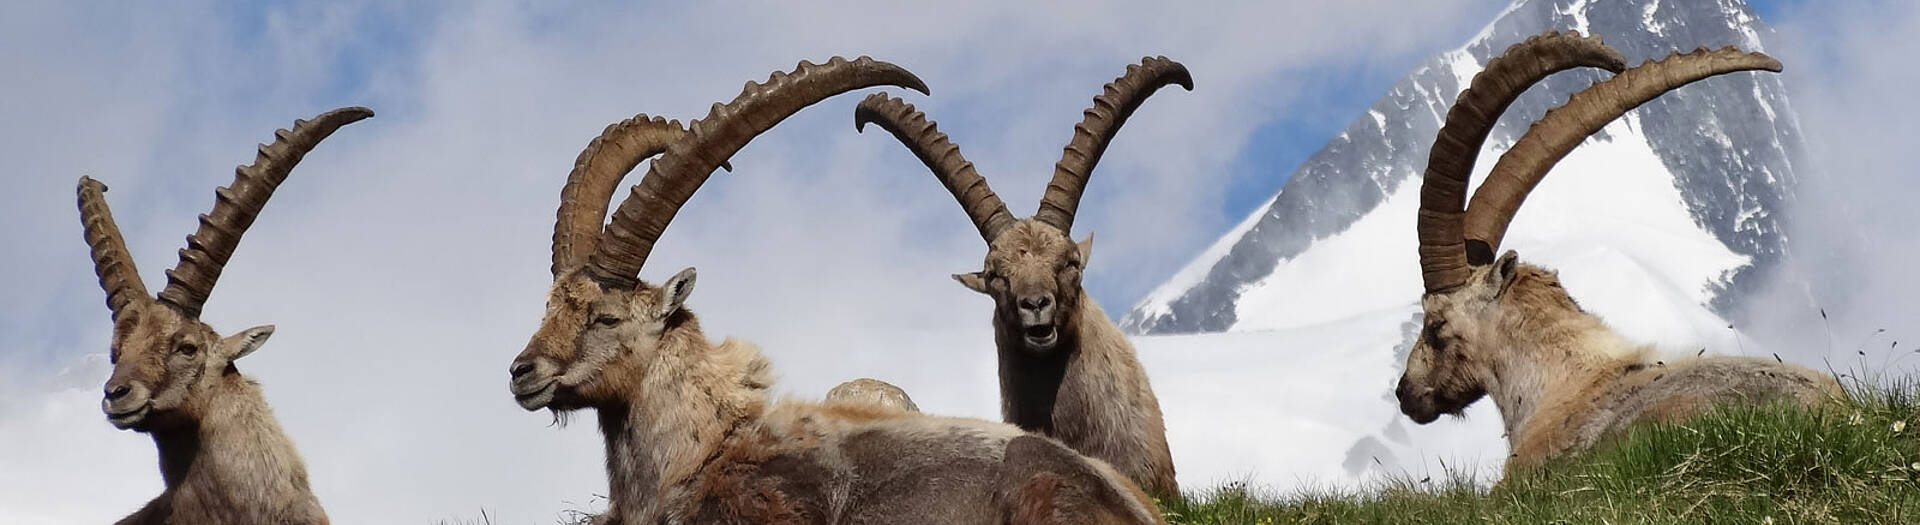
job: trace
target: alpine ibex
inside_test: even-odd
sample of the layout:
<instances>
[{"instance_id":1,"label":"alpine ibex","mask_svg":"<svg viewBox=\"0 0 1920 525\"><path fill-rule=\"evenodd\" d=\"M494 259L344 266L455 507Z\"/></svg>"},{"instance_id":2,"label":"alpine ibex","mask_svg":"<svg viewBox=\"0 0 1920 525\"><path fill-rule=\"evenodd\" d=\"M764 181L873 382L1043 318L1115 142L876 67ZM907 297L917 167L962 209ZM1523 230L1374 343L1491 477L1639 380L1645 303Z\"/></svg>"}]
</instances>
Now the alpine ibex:
<instances>
[{"instance_id":1,"label":"alpine ibex","mask_svg":"<svg viewBox=\"0 0 1920 525\"><path fill-rule=\"evenodd\" d=\"M739 96L682 132L677 122L652 120L624 153L638 158L589 162L577 167L563 195L553 244L554 278L542 324L510 368L510 390L523 409L559 412L595 408L605 440L611 504L606 520L619 523L1156 523L1158 516L1151 499L1103 463L1079 455L1055 441L1000 423L923 415L859 403L771 402L769 364L754 345L736 340L710 342L685 304L697 277L690 267L656 285L637 278L652 248L678 210L717 167L756 136L802 108L839 93L883 84L927 91L923 83L905 69L864 57L850 62L836 57L821 66L803 62L792 74L775 73L766 83L750 83ZM600 221L613 188L636 159L661 154L600 234Z\"/></svg>"},{"instance_id":2,"label":"alpine ibex","mask_svg":"<svg viewBox=\"0 0 1920 525\"><path fill-rule=\"evenodd\" d=\"M1004 421L1055 437L1082 453L1105 460L1155 496L1179 495L1160 407L1131 344L1081 286L1082 270L1090 254L1092 238L1075 244L1068 235L1088 176L1126 119L1156 90L1172 83L1192 90L1192 79L1183 65L1163 57L1148 57L1108 85L1089 108L1058 163L1036 215L1017 220L947 136L913 106L880 92L868 97L856 109L856 130L870 122L879 124L909 148L956 198L989 246L983 271L952 276L969 289L991 296L995 304L993 324L998 357Z\"/></svg>"},{"instance_id":3,"label":"alpine ibex","mask_svg":"<svg viewBox=\"0 0 1920 525\"><path fill-rule=\"evenodd\" d=\"M327 112L310 121L297 121L291 131L279 130L273 144L261 146L254 164L237 168L235 182L216 191L216 203L180 252L180 264L166 273L169 285L155 297L149 297L103 195L107 186L86 176L80 179L77 192L84 233L114 324L110 358L115 370L105 385L102 409L113 426L150 434L158 449L165 491L119 524L197 523L202 524L325 524L329 520L310 489L303 462L268 407L257 384L240 374L234 362L260 348L274 331L273 325L257 326L223 338L198 318L202 307L244 233L275 190L307 152L340 127L374 115L366 108L350 107Z\"/></svg>"},{"instance_id":4,"label":"alpine ibex","mask_svg":"<svg viewBox=\"0 0 1920 525\"><path fill-rule=\"evenodd\" d=\"M1782 65L1766 55L1728 48L1680 53L1626 70L1623 55L1593 37L1548 32L1514 45L1490 62L1456 101L1435 141L1424 177L1418 223L1419 250L1425 284L1423 329L1413 347L1396 391L1403 412L1418 423L1429 423L1445 413L1457 414L1483 396L1491 396L1502 414L1512 454L1508 470L1592 446L1600 437L1641 421L1681 419L1717 404L1779 400L1811 404L1839 394L1838 384L1826 374L1769 359L1713 357L1666 362L1654 361L1651 347L1631 343L1569 297L1553 271L1519 262L1514 251L1493 257L1517 209L1555 163L1607 123L1663 93L1698 80L1736 71L1780 71ZM1618 74L1580 92L1538 120L1498 161L1467 207L1466 188L1478 152L1500 114L1526 89L1552 73L1577 67L1603 68Z\"/></svg>"}]
</instances>

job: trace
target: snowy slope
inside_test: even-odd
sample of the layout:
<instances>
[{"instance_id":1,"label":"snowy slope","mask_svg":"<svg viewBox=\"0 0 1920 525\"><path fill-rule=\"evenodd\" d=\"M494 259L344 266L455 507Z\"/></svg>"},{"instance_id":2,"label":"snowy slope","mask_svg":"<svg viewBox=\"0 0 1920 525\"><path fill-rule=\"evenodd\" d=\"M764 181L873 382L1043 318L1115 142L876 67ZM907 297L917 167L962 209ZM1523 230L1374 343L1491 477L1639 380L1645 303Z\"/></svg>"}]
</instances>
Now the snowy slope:
<instances>
[{"instance_id":1,"label":"snowy slope","mask_svg":"<svg viewBox=\"0 0 1920 525\"><path fill-rule=\"evenodd\" d=\"M1383 472L1425 475L1445 464L1494 474L1506 453L1500 423L1490 402L1477 403L1466 418L1419 426L1400 416L1390 394L1416 326L1421 289L1414 226L1427 148L1452 101L1493 52L1549 28L1596 32L1635 62L1677 49L1734 44L1755 50L1770 31L1737 1L1623 1L1519 0L1465 46L1425 62L1292 175L1277 195L1126 314L1122 327L1141 334L1216 333L1136 338L1161 397L1183 482L1200 486L1243 479L1274 488L1349 484ZM1791 196L1799 133L1776 75L1741 73L1690 85L1618 119L1569 155L1534 192L1516 218L1503 248L1519 251L1522 260L1557 270L1572 296L1625 335L1671 354L1761 352L1728 326L1740 296L1769 270L1786 247L1779 210ZM1519 99L1492 134L1470 183L1476 187L1525 125L1600 75L1577 71L1557 75Z\"/></svg>"},{"instance_id":2,"label":"snowy slope","mask_svg":"<svg viewBox=\"0 0 1920 525\"><path fill-rule=\"evenodd\" d=\"M1170 437L1185 482L1210 486L1222 480L1248 480L1281 490L1303 486L1348 485L1380 473L1437 474L1440 462L1493 475L1506 455L1497 410L1488 401L1475 405L1464 419L1419 426L1401 417L1390 394L1417 323L1420 284L1416 263L1380 246L1412 246L1418 186L1404 184L1345 232L1314 242L1301 256L1280 262L1272 274L1248 287L1235 307L1239 321L1229 333L1135 338L1167 413ZM1531 262L1560 270L1567 288L1585 306L1631 338L1656 344L1666 353L1690 355L1700 348L1737 355L1746 347L1705 304L1714 291L1707 284L1749 261L1691 223L1679 196L1632 116L1608 127L1608 139L1588 142L1554 178L1543 183L1517 218L1505 244ZM1478 185L1491 165L1482 163L1472 183ZM1616 196L1604 203L1591 195Z\"/></svg>"},{"instance_id":3,"label":"snowy slope","mask_svg":"<svg viewBox=\"0 0 1920 525\"><path fill-rule=\"evenodd\" d=\"M1493 475L1506 455L1497 410L1488 402L1477 403L1463 419L1416 426L1399 414L1391 393L1417 322L1420 287L1416 263L1380 246L1413 246L1418 187L1404 184L1345 232L1314 242L1301 256L1280 262L1272 274L1248 287L1237 305L1238 323L1228 333L1134 338L1161 398L1183 483L1209 487L1223 480L1248 480L1274 489L1351 484L1380 473L1437 474L1440 462ZM1690 355L1704 346L1718 353L1740 353L1744 346L1705 304L1714 291L1706 284L1749 261L1691 223L1680 196L1640 129L1632 115L1607 127L1607 139L1591 141L1571 155L1563 168L1539 187L1515 221L1505 244L1529 261L1559 270L1571 294L1630 338L1658 344L1667 353ZM1471 183L1479 185L1492 165L1481 163ZM1592 195L1616 197L1603 202Z\"/></svg>"},{"instance_id":4,"label":"snowy slope","mask_svg":"<svg viewBox=\"0 0 1920 525\"><path fill-rule=\"evenodd\" d=\"M1548 29L1588 31L1600 35L1635 63L1680 49L1731 44L1758 51L1772 31L1736 0L1635 0L1615 2L1519 0L1462 48L1438 55L1417 68L1298 169L1272 199L1123 316L1123 327L1134 333L1189 333L1301 326L1403 303L1418 293L1417 281L1412 236L1414 197L1430 143L1453 99L1490 56L1512 43ZM1514 229L1539 232L1530 239L1509 239L1528 260L1560 268L1570 280L1623 278L1660 280L1672 293L1723 317L1738 315L1739 299L1770 274L1786 248L1782 210L1794 187L1793 161L1801 149L1798 127L1777 74L1740 73L1697 83L1659 98L1629 115L1633 125L1614 124L1564 161L1523 210ZM1502 119L1488 142L1491 154L1506 147L1528 123L1600 75L1590 70L1558 74L1519 99ZM1586 246L1618 263L1572 261L1583 253L1557 246ZM1615 209L1632 209L1642 216L1592 220ZM1352 264L1356 257L1365 258L1382 273L1363 273ZM1575 276L1576 265L1599 266L1598 275ZM1288 297L1317 297L1312 306L1292 304ZM1610 142L1621 151L1588 152ZM1294 285L1326 286L1318 295ZM1631 204L1617 208L1596 205L1601 201ZM1493 161L1483 154L1482 170Z\"/></svg>"},{"instance_id":5,"label":"snowy slope","mask_svg":"<svg viewBox=\"0 0 1920 525\"><path fill-rule=\"evenodd\" d=\"M1497 414L1490 405L1473 407L1464 419L1449 418L1426 426L1413 425L1400 415L1390 393L1402 349L1397 346L1415 309L1405 307L1372 312L1323 324L1279 331L1256 331L1201 335L1136 337L1134 341L1161 402L1180 481L1187 488L1213 487L1232 480L1281 493L1303 487L1351 486L1378 473L1424 475L1441 472L1439 463L1494 474L1507 454Z\"/></svg>"}]
</instances>

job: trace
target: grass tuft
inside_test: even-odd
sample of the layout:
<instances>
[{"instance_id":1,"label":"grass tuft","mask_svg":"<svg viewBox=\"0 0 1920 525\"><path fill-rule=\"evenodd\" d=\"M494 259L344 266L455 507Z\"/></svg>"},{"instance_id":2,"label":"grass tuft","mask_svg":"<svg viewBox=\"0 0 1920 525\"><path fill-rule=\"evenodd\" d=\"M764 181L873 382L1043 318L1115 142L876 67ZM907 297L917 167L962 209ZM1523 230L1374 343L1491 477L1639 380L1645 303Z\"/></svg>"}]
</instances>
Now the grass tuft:
<instances>
[{"instance_id":1,"label":"grass tuft","mask_svg":"<svg viewBox=\"0 0 1920 525\"><path fill-rule=\"evenodd\" d=\"M1917 523L1920 515L1920 384L1902 379L1876 385L1856 380L1846 401L1815 409L1778 405L1726 407L1683 422L1642 425L1609 440L1588 452L1515 474L1488 490L1468 473L1453 472L1439 480L1387 479L1370 488L1356 491L1315 490L1275 497L1250 491L1244 483L1232 483L1161 503L1169 521L1178 525L1326 523L1497 523Z\"/></svg>"}]
</instances>

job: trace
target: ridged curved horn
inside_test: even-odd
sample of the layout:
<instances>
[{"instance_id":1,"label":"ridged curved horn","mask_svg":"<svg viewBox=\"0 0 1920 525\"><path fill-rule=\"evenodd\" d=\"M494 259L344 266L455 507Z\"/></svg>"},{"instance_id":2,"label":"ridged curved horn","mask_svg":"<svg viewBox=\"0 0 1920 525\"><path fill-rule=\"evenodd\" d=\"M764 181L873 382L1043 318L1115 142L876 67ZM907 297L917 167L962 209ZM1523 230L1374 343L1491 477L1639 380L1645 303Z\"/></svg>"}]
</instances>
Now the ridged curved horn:
<instances>
[{"instance_id":1,"label":"ridged curved horn","mask_svg":"<svg viewBox=\"0 0 1920 525\"><path fill-rule=\"evenodd\" d=\"M1177 84L1189 91L1193 89L1192 77L1184 66L1165 57L1145 57L1140 64L1129 65L1125 74L1104 86L1102 94L1095 97L1092 106L1085 110L1083 120L1075 126L1073 137L1064 150L1034 218L1069 234L1087 180L1111 140L1130 116L1143 102L1160 88L1170 84Z\"/></svg>"},{"instance_id":2,"label":"ridged curved horn","mask_svg":"<svg viewBox=\"0 0 1920 525\"><path fill-rule=\"evenodd\" d=\"M309 121L297 120L291 130L276 130L276 139L272 144L260 146L254 164L236 168L236 179L231 185L216 189L216 202L210 213L201 215L198 231L187 238L187 246L179 251L180 261L176 267L166 272L169 283L158 297L190 316L197 316L246 229L251 225L274 190L282 183L305 154L340 127L373 116L373 111L362 107L347 107L326 112Z\"/></svg>"},{"instance_id":3,"label":"ridged curved horn","mask_svg":"<svg viewBox=\"0 0 1920 525\"><path fill-rule=\"evenodd\" d=\"M1475 191L1465 216L1464 231L1469 262L1475 264L1491 263L1513 217L1528 195L1554 165L1592 134L1629 111L1673 89L1714 76L1741 71L1782 71L1782 63L1762 53L1746 53L1730 46L1717 50L1699 49L1689 53L1673 53L1664 59L1639 65L1571 96L1566 104L1551 110L1531 127L1496 163L1487 180Z\"/></svg>"},{"instance_id":4,"label":"ridged curved horn","mask_svg":"<svg viewBox=\"0 0 1920 525\"><path fill-rule=\"evenodd\" d=\"M776 72L764 83L748 82L741 94L728 104L715 104L706 118L693 123L688 136L670 145L666 153L651 164L648 172L616 210L588 264L596 279L608 286L632 287L653 246L683 204L721 164L758 135L805 107L834 95L861 88L890 85L928 92L924 83L905 68L863 56L851 61L836 56L820 66L803 61L792 73Z\"/></svg>"},{"instance_id":5,"label":"ridged curved horn","mask_svg":"<svg viewBox=\"0 0 1920 525\"><path fill-rule=\"evenodd\" d=\"M875 123L893 135L913 152L956 199L986 241L990 242L1016 221L1004 203L945 133L939 131L936 124L910 104L883 92L869 95L855 109L855 131L863 131L866 124Z\"/></svg>"},{"instance_id":6,"label":"ridged curved horn","mask_svg":"<svg viewBox=\"0 0 1920 525\"><path fill-rule=\"evenodd\" d=\"M1435 139L1423 179L1417 229L1423 278L1427 293L1442 292L1463 285L1471 272L1466 254L1463 226L1468 180L1482 145L1505 109L1530 87L1554 73L1578 67L1594 67L1616 72L1625 68L1625 57L1596 37L1587 37L1574 33L1547 32L1514 44L1489 61L1456 100Z\"/></svg>"},{"instance_id":7,"label":"ridged curved horn","mask_svg":"<svg viewBox=\"0 0 1920 525\"><path fill-rule=\"evenodd\" d=\"M103 194L108 190L107 186L87 176L81 176L77 188L78 202L84 233L100 284L107 295L105 302L116 319L125 306L137 298L146 297L147 292Z\"/></svg>"},{"instance_id":8,"label":"ridged curved horn","mask_svg":"<svg viewBox=\"0 0 1920 525\"><path fill-rule=\"evenodd\" d=\"M621 180L642 161L664 152L670 144L682 138L687 133L678 121L640 114L621 122L611 124L580 153L562 191L553 235L551 271L556 277L569 268L585 263L597 245L610 201Z\"/></svg>"}]
</instances>

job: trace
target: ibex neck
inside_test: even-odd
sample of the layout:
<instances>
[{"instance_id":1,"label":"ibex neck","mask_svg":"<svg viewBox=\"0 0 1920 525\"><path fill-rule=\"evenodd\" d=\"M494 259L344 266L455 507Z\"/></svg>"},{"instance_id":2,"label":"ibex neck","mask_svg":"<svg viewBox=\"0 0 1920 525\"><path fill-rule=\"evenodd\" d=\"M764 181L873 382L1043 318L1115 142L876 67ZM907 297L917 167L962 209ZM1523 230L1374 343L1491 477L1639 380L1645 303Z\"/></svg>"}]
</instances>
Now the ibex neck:
<instances>
[{"instance_id":1,"label":"ibex neck","mask_svg":"<svg viewBox=\"0 0 1920 525\"><path fill-rule=\"evenodd\" d=\"M1510 444L1516 444L1525 438L1536 413L1543 407L1590 402L1594 391L1637 360L1628 356L1638 355L1633 345L1598 318L1585 312L1575 311L1550 321L1532 320L1525 326L1503 326L1498 329L1505 341L1493 349L1505 354L1491 360L1493 378L1486 382L1488 393L1499 408Z\"/></svg>"},{"instance_id":2,"label":"ibex neck","mask_svg":"<svg viewBox=\"0 0 1920 525\"><path fill-rule=\"evenodd\" d=\"M218 379L214 387L197 395L192 412L196 414L180 425L152 432L159 453L162 476L169 491L185 483L206 483L223 491L267 490L273 487L299 487L303 492L308 485L303 463L266 403L260 389L237 372L228 372ZM213 457L228 458L250 458L246 461L200 461Z\"/></svg>"},{"instance_id":3,"label":"ibex neck","mask_svg":"<svg viewBox=\"0 0 1920 525\"><path fill-rule=\"evenodd\" d=\"M714 348L691 351L686 356L667 351L649 369L648 376L623 405L598 409L599 422L606 442L610 513L622 523L635 524L684 519L699 472L736 430L759 416L767 404L767 362L752 345L729 340Z\"/></svg>"},{"instance_id":4,"label":"ibex neck","mask_svg":"<svg viewBox=\"0 0 1920 525\"><path fill-rule=\"evenodd\" d=\"M1059 338L1050 352L1039 354L1027 348L1020 327L996 317L994 324L1002 399L1003 420L1028 431L1052 433L1054 408L1068 369L1075 361L1083 358L1083 342L1087 340L1085 332L1089 313L1104 316L1083 290L1076 290L1078 308L1065 325L1060 327Z\"/></svg>"}]
</instances>

